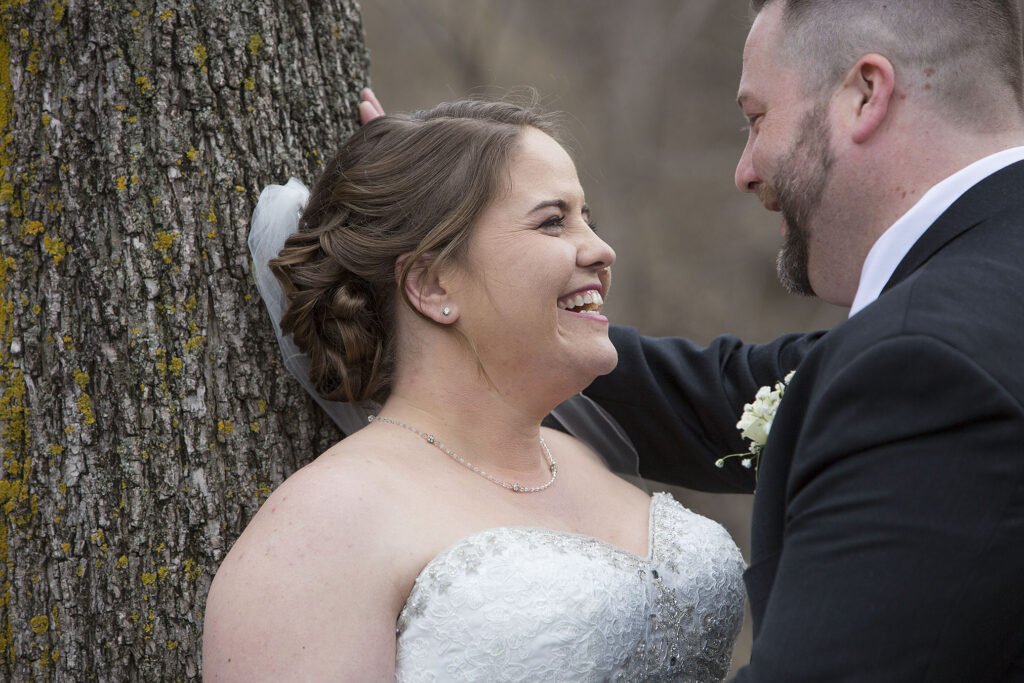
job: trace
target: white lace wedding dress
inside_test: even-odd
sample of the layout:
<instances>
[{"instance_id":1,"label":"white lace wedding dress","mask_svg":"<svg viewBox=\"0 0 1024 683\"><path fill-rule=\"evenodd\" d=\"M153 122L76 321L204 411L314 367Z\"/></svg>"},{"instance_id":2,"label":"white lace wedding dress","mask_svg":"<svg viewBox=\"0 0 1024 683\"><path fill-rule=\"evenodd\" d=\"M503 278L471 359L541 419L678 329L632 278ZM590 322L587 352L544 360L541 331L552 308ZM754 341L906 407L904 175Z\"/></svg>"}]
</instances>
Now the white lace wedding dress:
<instances>
[{"instance_id":1,"label":"white lace wedding dress","mask_svg":"<svg viewBox=\"0 0 1024 683\"><path fill-rule=\"evenodd\" d=\"M733 644L742 624L744 595L741 578L744 562L735 544L721 526L684 508L667 494L656 494L651 500L648 557L643 558L594 538L537 528L507 527L485 530L466 537L440 553L422 570L398 619L396 681L719 681L728 673Z\"/></svg>"}]
</instances>

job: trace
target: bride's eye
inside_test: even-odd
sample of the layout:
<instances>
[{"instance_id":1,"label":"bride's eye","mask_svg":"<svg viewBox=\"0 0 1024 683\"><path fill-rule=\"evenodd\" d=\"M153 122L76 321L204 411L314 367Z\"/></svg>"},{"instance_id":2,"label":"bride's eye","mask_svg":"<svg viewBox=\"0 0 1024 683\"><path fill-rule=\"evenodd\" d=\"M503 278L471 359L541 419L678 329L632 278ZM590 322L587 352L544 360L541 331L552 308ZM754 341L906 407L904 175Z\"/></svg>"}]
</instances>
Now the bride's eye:
<instances>
[{"instance_id":1,"label":"bride's eye","mask_svg":"<svg viewBox=\"0 0 1024 683\"><path fill-rule=\"evenodd\" d=\"M544 221L539 225L539 229L556 230L564 229L564 216L557 215L549 218Z\"/></svg>"},{"instance_id":2,"label":"bride's eye","mask_svg":"<svg viewBox=\"0 0 1024 683\"><path fill-rule=\"evenodd\" d=\"M583 220L585 222L592 232L597 233L597 225L596 221L592 218L591 211L589 205L584 204L581 210Z\"/></svg>"}]
</instances>

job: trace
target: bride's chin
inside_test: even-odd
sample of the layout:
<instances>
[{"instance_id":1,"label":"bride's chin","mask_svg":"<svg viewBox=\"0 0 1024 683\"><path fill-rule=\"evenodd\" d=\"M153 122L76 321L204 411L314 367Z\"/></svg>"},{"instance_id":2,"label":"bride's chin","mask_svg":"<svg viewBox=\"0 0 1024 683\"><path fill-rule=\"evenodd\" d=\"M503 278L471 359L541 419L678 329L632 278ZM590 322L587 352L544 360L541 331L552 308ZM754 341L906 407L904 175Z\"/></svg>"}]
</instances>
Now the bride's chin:
<instances>
[{"instance_id":1,"label":"bride's chin","mask_svg":"<svg viewBox=\"0 0 1024 683\"><path fill-rule=\"evenodd\" d=\"M613 348L610 354L606 354L601 359L595 358L594 361L594 365L593 369L595 373L593 378L611 373L617 365L618 361L618 357L617 353Z\"/></svg>"},{"instance_id":2,"label":"bride's chin","mask_svg":"<svg viewBox=\"0 0 1024 683\"><path fill-rule=\"evenodd\" d=\"M617 365L618 361L618 353L611 340L606 337L603 341L598 352L594 354L593 360L596 367L598 376L607 374L613 371Z\"/></svg>"},{"instance_id":3,"label":"bride's chin","mask_svg":"<svg viewBox=\"0 0 1024 683\"><path fill-rule=\"evenodd\" d=\"M594 350L586 355L579 367L580 381L581 387L576 393L585 388L598 377L612 372L618 364L618 356L616 350L609 340L607 347Z\"/></svg>"}]
</instances>

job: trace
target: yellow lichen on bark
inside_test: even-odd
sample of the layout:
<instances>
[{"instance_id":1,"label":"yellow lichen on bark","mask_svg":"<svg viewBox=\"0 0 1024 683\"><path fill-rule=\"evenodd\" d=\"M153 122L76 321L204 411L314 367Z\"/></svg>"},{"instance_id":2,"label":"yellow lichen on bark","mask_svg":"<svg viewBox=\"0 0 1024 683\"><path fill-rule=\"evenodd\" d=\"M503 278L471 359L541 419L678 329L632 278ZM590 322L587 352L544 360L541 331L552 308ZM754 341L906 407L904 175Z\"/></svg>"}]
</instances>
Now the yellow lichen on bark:
<instances>
[{"instance_id":1,"label":"yellow lichen on bark","mask_svg":"<svg viewBox=\"0 0 1024 683\"><path fill-rule=\"evenodd\" d=\"M32 618L30 621L31 630L38 635L44 634L49 628L49 618L45 615L40 615Z\"/></svg>"},{"instance_id":2,"label":"yellow lichen on bark","mask_svg":"<svg viewBox=\"0 0 1024 683\"><path fill-rule=\"evenodd\" d=\"M196 59L199 66L205 70L205 64L208 58L208 54L205 46L201 44L198 44L193 47L192 54Z\"/></svg>"},{"instance_id":3,"label":"yellow lichen on bark","mask_svg":"<svg viewBox=\"0 0 1024 683\"><path fill-rule=\"evenodd\" d=\"M259 51L263 44L263 40L260 34L253 34L249 36L248 47L251 55L256 56L258 55Z\"/></svg>"},{"instance_id":4,"label":"yellow lichen on bark","mask_svg":"<svg viewBox=\"0 0 1024 683\"><path fill-rule=\"evenodd\" d=\"M153 245L154 249L163 255L164 260L167 264L171 262L168 252L173 243L179 238L178 232L170 233L162 231L157 231Z\"/></svg>"},{"instance_id":5,"label":"yellow lichen on bark","mask_svg":"<svg viewBox=\"0 0 1024 683\"><path fill-rule=\"evenodd\" d=\"M65 241L56 236L52 238L48 235L44 235L44 248L52 257L55 265L59 265L70 250L70 248Z\"/></svg>"},{"instance_id":6,"label":"yellow lichen on bark","mask_svg":"<svg viewBox=\"0 0 1024 683\"><path fill-rule=\"evenodd\" d=\"M77 403L79 410L84 416L84 420L85 424L92 424L96 422L93 414L91 398L88 394L83 394L78 398Z\"/></svg>"}]
</instances>

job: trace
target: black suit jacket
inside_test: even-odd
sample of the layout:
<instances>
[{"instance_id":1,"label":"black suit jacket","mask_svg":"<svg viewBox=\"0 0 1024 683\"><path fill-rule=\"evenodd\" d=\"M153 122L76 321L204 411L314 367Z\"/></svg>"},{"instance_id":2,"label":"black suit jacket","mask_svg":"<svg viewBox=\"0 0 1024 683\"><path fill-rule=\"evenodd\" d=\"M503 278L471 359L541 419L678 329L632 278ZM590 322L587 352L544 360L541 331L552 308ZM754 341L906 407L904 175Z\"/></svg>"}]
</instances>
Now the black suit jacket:
<instances>
[{"instance_id":1,"label":"black suit jacket","mask_svg":"<svg viewBox=\"0 0 1024 683\"><path fill-rule=\"evenodd\" d=\"M990 176L965 194L931 226L903 260L878 300L826 334L792 335L764 345L746 345L724 336L703 349L683 340L643 338L630 328L612 328L621 361L615 372L596 381L586 392L618 419L638 447L643 475L705 490L750 490L752 474L733 460L721 471L712 462L722 454L747 450L734 426L743 406L759 388L798 368L778 411L762 457L754 501L750 565L745 576L755 627L751 663L738 674L738 681L977 681L1024 680L1024 161Z\"/></svg>"}]
</instances>

